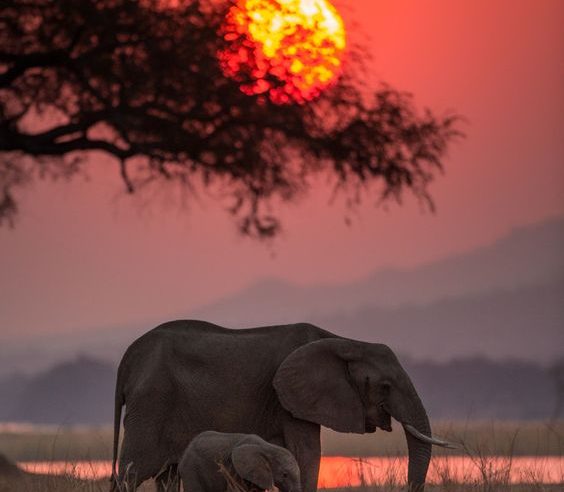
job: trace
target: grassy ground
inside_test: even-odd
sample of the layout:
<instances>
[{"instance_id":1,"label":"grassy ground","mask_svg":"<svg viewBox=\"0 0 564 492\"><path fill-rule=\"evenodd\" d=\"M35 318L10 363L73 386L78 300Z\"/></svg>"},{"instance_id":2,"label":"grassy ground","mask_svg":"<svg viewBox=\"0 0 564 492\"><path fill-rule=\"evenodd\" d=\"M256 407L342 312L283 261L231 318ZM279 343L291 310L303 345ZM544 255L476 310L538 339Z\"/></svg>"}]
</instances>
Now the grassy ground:
<instances>
[{"instance_id":1,"label":"grassy ground","mask_svg":"<svg viewBox=\"0 0 564 492\"><path fill-rule=\"evenodd\" d=\"M466 447L458 451L446 450L434 447L435 455L448 454L467 454L468 450L480 450L481 453L490 455L535 456L564 456L564 420L554 424L539 422L438 422L434 427L434 432L439 436L462 444ZM110 427L44 428L4 428L0 427L0 452L14 461L56 461L65 460L72 461L105 460L111 459L112 443L112 431ZM322 435L323 454L327 456L402 456L406 454L405 436L397 423L392 434L378 430L376 434L358 435L337 433L324 429Z\"/></svg>"},{"instance_id":2,"label":"grassy ground","mask_svg":"<svg viewBox=\"0 0 564 492\"><path fill-rule=\"evenodd\" d=\"M514 485L490 484L476 483L478 484L459 485L455 484L435 485L427 485L424 492L562 492L562 485L550 485L536 484ZM365 487L351 488L331 489L331 492L405 492L405 487L397 486L384 486L380 487Z\"/></svg>"},{"instance_id":3,"label":"grassy ground","mask_svg":"<svg viewBox=\"0 0 564 492\"><path fill-rule=\"evenodd\" d=\"M474 423L439 423L435 425L435 433L440 436L465 445L459 450L445 453L480 456L564 456L564 421L551 425L539 422L519 423ZM0 452L14 461L74 461L107 460L111 458L112 433L110 428L4 428L0 427ZM322 436L324 455L353 456L400 456L406 453L403 433L397 425L393 433L378 432L374 435L363 436L339 434L324 430ZM69 492L73 491L94 492L109 491L108 479L96 481L81 481L74 477L65 477L2 473L0 468L0 492L18 491L25 492ZM545 485L538 483L523 485L508 485L504 479L492 480L484 468L484 478L468 484L454 484L446 475L440 484L426 487L427 492L554 492L563 490L563 485ZM357 488L332 489L336 492L399 492L403 487L392 484L386 486ZM149 483L140 489L144 492L154 491L154 486ZM435 447L436 455L444 452Z\"/></svg>"},{"instance_id":4,"label":"grassy ground","mask_svg":"<svg viewBox=\"0 0 564 492\"><path fill-rule=\"evenodd\" d=\"M70 461L111 460L113 432L109 426L97 427L26 427L12 426L3 429L0 425L0 453L15 461Z\"/></svg>"},{"instance_id":5,"label":"grassy ground","mask_svg":"<svg viewBox=\"0 0 564 492\"><path fill-rule=\"evenodd\" d=\"M29 476L24 478L0 478L0 492L108 492L109 484L107 480L99 481L82 481L69 477ZM425 488L426 492L562 492L562 485L546 485L540 484L510 485L480 482L478 483L461 485L453 484L429 485ZM331 489L331 492L405 492L405 487L391 485L391 486L349 488ZM138 490L138 492L152 492L156 489L151 483Z\"/></svg>"},{"instance_id":6,"label":"grassy ground","mask_svg":"<svg viewBox=\"0 0 564 492\"><path fill-rule=\"evenodd\" d=\"M438 422L433 427L434 434L461 445L460 450L455 451L437 447L432 448L434 455L466 455L470 452L480 452L481 454L503 456L564 456L564 420L555 423L541 422ZM379 430L374 434L358 435L338 433L324 429L322 436L323 454L329 456L405 456L407 452L405 437L400 425L396 424L393 432L389 433Z\"/></svg>"}]
</instances>

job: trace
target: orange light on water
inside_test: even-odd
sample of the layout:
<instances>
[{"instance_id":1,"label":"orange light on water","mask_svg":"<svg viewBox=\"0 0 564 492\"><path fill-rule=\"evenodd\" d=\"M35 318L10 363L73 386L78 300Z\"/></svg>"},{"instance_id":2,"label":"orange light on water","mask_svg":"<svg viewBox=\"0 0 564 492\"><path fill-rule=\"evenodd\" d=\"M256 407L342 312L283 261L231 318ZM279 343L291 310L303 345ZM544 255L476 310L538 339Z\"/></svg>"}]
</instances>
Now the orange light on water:
<instances>
[{"instance_id":1,"label":"orange light on water","mask_svg":"<svg viewBox=\"0 0 564 492\"><path fill-rule=\"evenodd\" d=\"M227 44L218 54L221 68L225 75L239 82L241 91L249 95L265 94L275 104L302 103L312 100L336 80L341 70L343 54L346 46L345 28L341 17L328 0L237 0L228 12L222 28L222 34Z\"/></svg>"},{"instance_id":2,"label":"orange light on water","mask_svg":"<svg viewBox=\"0 0 564 492\"><path fill-rule=\"evenodd\" d=\"M437 456L432 460L427 479L428 483L441 484L445 479L455 483L479 483L483 479L483 464L492 477L504 477L507 482L513 484L561 484L564 480L564 458L557 456L537 456L489 457L482 463L466 456ZM364 484L385 485L405 483L408 463L406 457L376 457L359 459L344 457L321 457L318 487L322 489L354 487ZM81 461L77 462L33 462L19 463L20 467L30 473L61 475L68 475L83 479L100 479L111 476L111 461Z\"/></svg>"},{"instance_id":3,"label":"orange light on water","mask_svg":"<svg viewBox=\"0 0 564 492\"><path fill-rule=\"evenodd\" d=\"M526 484L530 483L557 484L564 483L564 459L560 456L495 456L487 457L481 462L467 456L437 456L432 458L427 477L427 483L441 485L446 481L462 484L480 483L484 478L484 467L492 480L503 480L511 484ZM407 457L379 457L355 458L331 456L333 457L322 457L320 465L318 488L325 489L371 485L386 486L404 484L407 478L408 464Z\"/></svg>"}]
</instances>

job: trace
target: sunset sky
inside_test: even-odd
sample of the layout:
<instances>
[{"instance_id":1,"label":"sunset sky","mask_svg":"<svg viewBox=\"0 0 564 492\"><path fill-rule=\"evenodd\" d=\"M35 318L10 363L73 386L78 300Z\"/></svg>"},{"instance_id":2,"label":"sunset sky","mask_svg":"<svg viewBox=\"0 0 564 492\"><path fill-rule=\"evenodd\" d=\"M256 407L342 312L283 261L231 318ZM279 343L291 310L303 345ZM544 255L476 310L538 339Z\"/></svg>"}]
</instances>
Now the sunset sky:
<instances>
[{"instance_id":1,"label":"sunset sky","mask_svg":"<svg viewBox=\"0 0 564 492\"><path fill-rule=\"evenodd\" d=\"M384 80L396 88L413 92L418 106L428 106L439 114L454 110L464 116L467 138L455 144L445 162L445 172L430 188L438 209L434 216L408 197L402 205L374 208L374 200L367 199L347 227L344 207L341 202L330 203L331 190L322 182L316 183L312 194L281 211L284 233L270 246L240 237L221 205L203 196L182 209L162 196L126 197L114 161L92 154L88 179L65 183L38 183L21 193L20 216L15 229L0 229L0 342L38 334L102 328L149 319L171 319L261 279L274 276L304 284L338 283L358 279L382 267L411 267L492 242L514 227L564 215L564 4L559 0L470 0L466 1L438 0L356 0L344 9L345 22L366 41L373 58L370 71L373 82Z\"/></svg>"}]
</instances>

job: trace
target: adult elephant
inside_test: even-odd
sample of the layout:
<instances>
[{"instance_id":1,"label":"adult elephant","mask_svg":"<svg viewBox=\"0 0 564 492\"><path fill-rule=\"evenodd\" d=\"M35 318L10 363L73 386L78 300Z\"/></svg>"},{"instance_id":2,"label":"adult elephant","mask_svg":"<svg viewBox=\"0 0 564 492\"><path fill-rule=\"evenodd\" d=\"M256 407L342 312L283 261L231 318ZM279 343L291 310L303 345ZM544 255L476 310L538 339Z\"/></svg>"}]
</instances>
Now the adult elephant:
<instances>
[{"instance_id":1,"label":"adult elephant","mask_svg":"<svg viewBox=\"0 0 564 492\"><path fill-rule=\"evenodd\" d=\"M171 321L153 329L132 343L122 358L118 371L115 400L113 479L112 490L125 480L133 481L137 485L151 477L163 480L177 465L188 443L199 433L206 430L257 434L269 442L285 447L293 453L300 467L303 492L316 491L320 457L320 425L340 432L359 433L375 432L378 427L391 432L391 416L403 425L406 435L409 455L408 482L411 490L423 490L433 444L446 444L431 437L431 429L425 409L409 377L392 351L385 345L361 342L343 338L309 324L300 324L233 330L202 321ZM117 476L116 466L122 405L126 405L124 432Z\"/></svg>"}]
</instances>

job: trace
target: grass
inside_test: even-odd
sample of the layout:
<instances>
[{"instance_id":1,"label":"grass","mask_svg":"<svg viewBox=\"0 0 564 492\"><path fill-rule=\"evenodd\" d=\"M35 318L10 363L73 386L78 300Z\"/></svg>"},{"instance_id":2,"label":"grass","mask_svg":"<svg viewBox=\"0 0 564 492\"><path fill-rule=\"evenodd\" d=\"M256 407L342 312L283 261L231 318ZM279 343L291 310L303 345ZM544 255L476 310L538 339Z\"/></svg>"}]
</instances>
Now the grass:
<instances>
[{"instance_id":1,"label":"grass","mask_svg":"<svg viewBox=\"0 0 564 492\"><path fill-rule=\"evenodd\" d=\"M544 485L531 470L530 483L519 485L509 485L509 474L515 458L521 456L564 456L564 422L553 424L537 422L478 422L466 423L446 422L435 425L435 433L452 441L464 443L458 451L445 451L435 448L436 455L463 455L470 458L480 471L479 477L470 478L463 484L457 483L447 467L436 470L440 480L437 485L427 485L426 492L554 492L563 490L564 473L562 469L562 484ZM111 459L112 430L106 427L45 428L0 427L0 452L14 461L82 461L107 460ZM364 456L404 456L406 452L403 433L398 425L393 433L378 432L374 435L361 436L335 433L324 429L322 435L323 451L324 455L359 457L359 463ZM17 476L3 474L0 466L0 492L16 491L27 492L69 492L73 491L94 492L108 492L109 480L81 480L72 475L62 476L21 474ZM384 485L331 489L335 492L398 492L403 490L404 476L394 472L392 467ZM146 492L155 490L153 484L146 484L138 490ZM363 476L360 483L370 483L371 476ZM231 492L244 492L233 483ZM499 457L504 457L500 468Z\"/></svg>"},{"instance_id":2,"label":"grass","mask_svg":"<svg viewBox=\"0 0 564 492\"><path fill-rule=\"evenodd\" d=\"M434 427L434 432L439 436L455 442L464 442L467 449L461 449L458 453L466 456L468 450L481 450L489 455L538 456L564 456L564 420L551 424L544 422L439 422ZM0 427L0 452L14 461L72 461L111 460L113 431L110 426L96 427L49 427L39 428L18 426ZM379 430L374 434L359 435L337 433L323 428L322 435L323 454L327 456L403 456L407 454L405 439L401 426L396 425L393 433L387 433ZM452 455L456 452L435 447L434 451L436 455Z\"/></svg>"},{"instance_id":3,"label":"grass","mask_svg":"<svg viewBox=\"0 0 564 492\"><path fill-rule=\"evenodd\" d=\"M433 426L433 433L454 443L465 443L459 451L446 450L442 448L434 447L434 455L466 455L477 450L488 455L505 456L564 456L564 420L555 423L541 422L474 422L439 422ZM407 456L406 440L400 425L396 424L392 433L387 433L379 430L374 434L358 435L337 433L323 428L322 437L323 454L327 456Z\"/></svg>"},{"instance_id":4,"label":"grass","mask_svg":"<svg viewBox=\"0 0 564 492\"><path fill-rule=\"evenodd\" d=\"M111 460L112 449L113 431L110 426L93 427L89 426L63 427L49 426L41 427L10 425L12 426L0 426L0 453L15 461L74 461Z\"/></svg>"},{"instance_id":5,"label":"grass","mask_svg":"<svg viewBox=\"0 0 564 492\"><path fill-rule=\"evenodd\" d=\"M525 484L523 485L507 485L499 484L491 488L484 489L480 484L470 484L458 485L426 485L425 492L517 492L562 492L562 485ZM389 485L385 486L377 486L350 488L331 489L331 492L406 492L406 487L397 485Z\"/></svg>"},{"instance_id":6,"label":"grass","mask_svg":"<svg viewBox=\"0 0 564 492\"><path fill-rule=\"evenodd\" d=\"M109 480L89 481L83 481L70 476L64 477L42 476L27 476L20 479L0 477L0 492L109 492ZM562 484L548 485L537 483L518 485L510 485L501 481L495 482L484 481L465 484L458 484L446 482L436 485L426 485L425 492L562 492ZM331 492L404 492L406 488L396 483L392 483L382 486L369 486L353 488L351 487L335 489L331 489ZM153 484L145 484L137 492L152 492L156 489ZM227 492L248 492L238 484L235 488L230 488Z\"/></svg>"}]
</instances>

